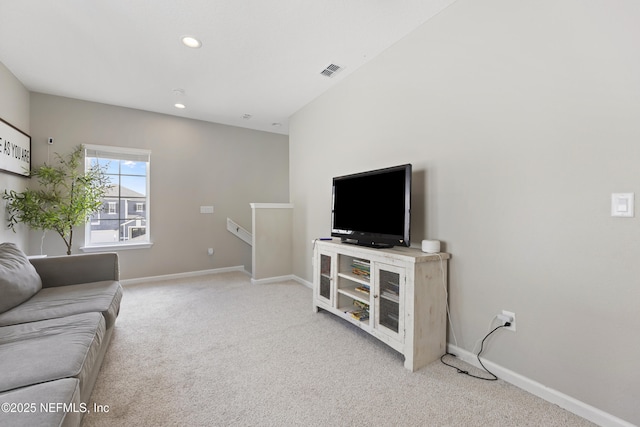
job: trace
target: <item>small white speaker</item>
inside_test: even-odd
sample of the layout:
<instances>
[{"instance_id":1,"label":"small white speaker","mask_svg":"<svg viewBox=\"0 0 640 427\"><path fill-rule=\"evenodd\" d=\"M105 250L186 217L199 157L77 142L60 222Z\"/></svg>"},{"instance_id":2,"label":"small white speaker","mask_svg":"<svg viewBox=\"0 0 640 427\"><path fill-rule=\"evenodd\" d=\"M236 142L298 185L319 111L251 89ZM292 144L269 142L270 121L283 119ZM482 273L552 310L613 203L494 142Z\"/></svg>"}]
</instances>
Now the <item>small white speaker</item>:
<instances>
[{"instance_id":1,"label":"small white speaker","mask_svg":"<svg viewBox=\"0 0 640 427\"><path fill-rule=\"evenodd\" d=\"M428 253L436 253L440 252L440 241L436 240L422 240L422 251Z\"/></svg>"}]
</instances>

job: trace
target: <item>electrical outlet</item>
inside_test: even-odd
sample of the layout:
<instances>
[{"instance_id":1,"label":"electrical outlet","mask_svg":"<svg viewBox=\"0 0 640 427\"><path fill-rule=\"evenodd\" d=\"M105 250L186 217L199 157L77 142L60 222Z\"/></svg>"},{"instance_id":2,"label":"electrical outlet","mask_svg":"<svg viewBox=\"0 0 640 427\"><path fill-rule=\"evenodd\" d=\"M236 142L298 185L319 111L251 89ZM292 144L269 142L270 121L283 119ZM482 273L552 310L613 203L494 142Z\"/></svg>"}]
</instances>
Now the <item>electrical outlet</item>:
<instances>
[{"instance_id":1,"label":"electrical outlet","mask_svg":"<svg viewBox=\"0 0 640 427\"><path fill-rule=\"evenodd\" d=\"M507 316L505 317L513 319L509 322L510 326L505 327L505 329L515 332L516 332L516 317L515 313L504 310L503 309L501 314L502 316L503 317Z\"/></svg>"},{"instance_id":2,"label":"electrical outlet","mask_svg":"<svg viewBox=\"0 0 640 427\"><path fill-rule=\"evenodd\" d=\"M208 248L208 252L207 250L209 256L213 256L214 254L214 249L212 248Z\"/></svg>"}]
</instances>

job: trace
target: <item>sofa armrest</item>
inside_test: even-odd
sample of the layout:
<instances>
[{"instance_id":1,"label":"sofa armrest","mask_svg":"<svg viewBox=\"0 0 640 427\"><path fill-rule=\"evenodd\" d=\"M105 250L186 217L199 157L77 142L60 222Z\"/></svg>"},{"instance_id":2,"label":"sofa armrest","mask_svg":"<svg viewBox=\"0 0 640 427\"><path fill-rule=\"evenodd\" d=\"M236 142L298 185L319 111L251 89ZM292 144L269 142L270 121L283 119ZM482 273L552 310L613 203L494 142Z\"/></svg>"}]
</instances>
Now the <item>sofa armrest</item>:
<instances>
[{"instance_id":1,"label":"sofa armrest","mask_svg":"<svg viewBox=\"0 0 640 427\"><path fill-rule=\"evenodd\" d=\"M119 281L119 265L117 253L96 253L94 254L83 254L37 258L29 259L41 278L43 288L52 287L111 280Z\"/></svg>"}]
</instances>

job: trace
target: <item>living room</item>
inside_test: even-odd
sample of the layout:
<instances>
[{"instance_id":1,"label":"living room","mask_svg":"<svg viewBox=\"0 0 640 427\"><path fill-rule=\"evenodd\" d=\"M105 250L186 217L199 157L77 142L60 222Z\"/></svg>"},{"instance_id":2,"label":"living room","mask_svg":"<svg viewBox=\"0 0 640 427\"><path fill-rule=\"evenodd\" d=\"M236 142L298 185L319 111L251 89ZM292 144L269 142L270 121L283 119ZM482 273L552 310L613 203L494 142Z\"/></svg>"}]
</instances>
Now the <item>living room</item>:
<instances>
[{"instance_id":1,"label":"living room","mask_svg":"<svg viewBox=\"0 0 640 427\"><path fill-rule=\"evenodd\" d=\"M450 344L470 354L495 314L504 308L518 314L517 333L500 332L483 355L521 387L552 401L557 398L582 416L603 425L640 424L636 401L640 393L640 375L634 364L640 354L640 342L633 338L640 327L638 267L640 229L637 218L612 218L611 193L637 193L640 126L640 59L637 48L640 12L636 1L552 1L516 3L497 0L478 2L459 0L291 116L288 135L252 130L30 91L4 65L0 65L0 117L31 136L33 164L42 163L54 152L65 152L80 143L151 149L152 248L119 252L123 281L242 266L251 269L251 248L226 230L226 217L250 230L252 202L293 203L293 278L308 285L312 280L312 240L330 233L331 177L405 163L414 165L411 240L438 239L452 256L449 264ZM42 233L20 229L17 234L2 228L0 240L14 242L32 256L40 253ZM20 190L27 185L26 178L0 173L0 188ZM42 244L44 254L63 255L65 246L49 233ZM85 231L77 230L75 253L80 253ZM214 205L214 215L201 215L199 206ZM56 138L51 148L45 142L48 137Z\"/></svg>"}]
</instances>

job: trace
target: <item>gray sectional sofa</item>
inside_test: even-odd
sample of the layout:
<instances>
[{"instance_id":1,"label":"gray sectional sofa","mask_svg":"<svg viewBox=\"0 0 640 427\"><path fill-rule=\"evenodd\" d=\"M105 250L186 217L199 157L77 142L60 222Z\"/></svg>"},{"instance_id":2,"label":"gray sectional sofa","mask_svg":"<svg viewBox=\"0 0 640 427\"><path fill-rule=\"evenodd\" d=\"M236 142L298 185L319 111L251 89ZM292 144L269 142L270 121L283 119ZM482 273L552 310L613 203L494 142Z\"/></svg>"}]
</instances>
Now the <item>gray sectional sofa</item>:
<instances>
[{"instance_id":1,"label":"gray sectional sofa","mask_svg":"<svg viewBox=\"0 0 640 427\"><path fill-rule=\"evenodd\" d=\"M92 411L88 404L91 393L114 329L123 293L119 280L118 257L116 253L87 254L29 259L13 243L1 243L0 251L0 426L79 426L86 411Z\"/></svg>"}]
</instances>

